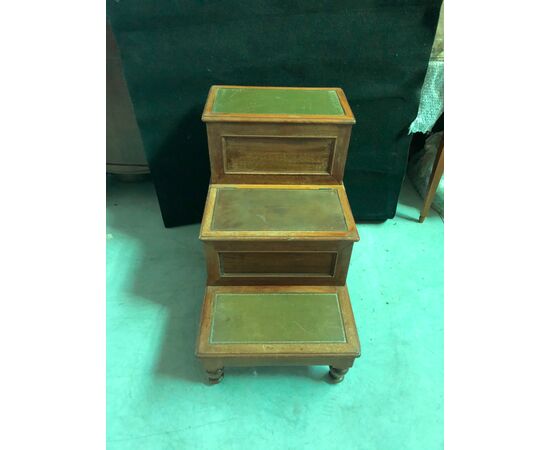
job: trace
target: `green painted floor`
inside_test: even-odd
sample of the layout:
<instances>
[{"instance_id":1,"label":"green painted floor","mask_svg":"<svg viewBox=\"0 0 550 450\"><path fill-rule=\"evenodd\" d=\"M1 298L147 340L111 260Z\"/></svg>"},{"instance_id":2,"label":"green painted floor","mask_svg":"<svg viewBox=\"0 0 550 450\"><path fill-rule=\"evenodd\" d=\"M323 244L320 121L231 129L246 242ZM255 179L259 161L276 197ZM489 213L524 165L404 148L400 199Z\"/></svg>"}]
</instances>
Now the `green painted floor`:
<instances>
[{"instance_id":1,"label":"green painted floor","mask_svg":"<svg viewBox=\"0 0 550 450\"><path fill-rule=\"evenodd\" d=\"M361 240L354 248L348 279L348 284L363 353L340 385L326 383L327 367L229 368L221 385L207 386L193 353L206 276L204 258L198 237L199 225L164 229L153 185L149 182L124 183L109 179L107 192L107 449L324 449L427 450L443 448L443 221L433 211L422 225L415 222L422 202L408 181L404 185L396 217L383 223L358 225Z\"/></svg>"}]
</instances>

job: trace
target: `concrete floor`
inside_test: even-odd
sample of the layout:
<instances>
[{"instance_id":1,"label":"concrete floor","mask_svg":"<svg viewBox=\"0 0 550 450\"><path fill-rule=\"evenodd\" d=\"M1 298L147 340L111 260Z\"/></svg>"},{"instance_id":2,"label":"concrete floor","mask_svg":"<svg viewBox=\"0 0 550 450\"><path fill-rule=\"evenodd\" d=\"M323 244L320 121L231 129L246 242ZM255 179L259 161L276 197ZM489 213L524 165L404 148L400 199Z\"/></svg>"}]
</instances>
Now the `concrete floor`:
<instances>
[{"instance_id":1,"label":"concrete floor","mask_svg":"<svg viewBox=\"0 0 550 450\"><path fill-rule=\"evenodd\" d=\"M348 284L363 353L340 385L326 383L327 367L253 368L228 368L223 383L213 386L205 385L201 369L194 357L194 348L205 281L205 262L198 236L199 224L165 230L153 186L150 182L122 183L109 179L107 191L107 444L109 449L334 449L427 450L443 448L443 221L433 211L423 224L416 223L422 202L407 180L404 184L396 217L383 223L358 225L361 240L354 248L348 279Z\"/></svg>"}]
</instances>

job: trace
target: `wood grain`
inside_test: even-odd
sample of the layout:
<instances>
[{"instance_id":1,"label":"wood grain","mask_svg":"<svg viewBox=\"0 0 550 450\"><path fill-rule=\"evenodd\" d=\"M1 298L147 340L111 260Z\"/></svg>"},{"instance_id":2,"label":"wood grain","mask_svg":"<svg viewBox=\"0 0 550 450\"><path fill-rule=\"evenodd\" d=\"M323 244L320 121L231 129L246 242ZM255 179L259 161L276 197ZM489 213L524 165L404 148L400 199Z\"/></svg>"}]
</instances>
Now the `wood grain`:
<instances>
[{"instance_id":1,"label":"wood grain","mask_svg":"<svg viewBox=\"0 0 550 450\"><path fill-rule=\"evenodd\" d=\"M269 136L246 136L222 136L223 169L226 175L239 174L243 175L274 174L289 175L312 174L326 176L331 176L332 166L336 137L291 137Z\"/></svg>"},{"instance_id":2,"label":"wood grain","mask_svg":"<svg viewBox=\"0 0 550 450\"><path fill-rule=\"evenodd\" d=\"M274 123L207 123L207 133L211 171L211 182L218 184L333 184L342 184L351 132L351 125L320 124L314 125ZM246 157L260 166L252 165L245 171L233 170L228 164L228 149L235 148L235 141L239 144L240 158ZM312 152L316 152L313 158L323 162L320 173L312 172L311 162ZM325 159L319 157L319 151L326 153L330 141L330 163ZM247 140L261 146L257 147L245 144ZM260 158L269 156L269 151L273 157L261 162ZM297 144L307 144L305 148L297 148ZM274 166L265 167L273 160Z\"/></svg>"},{"instance_id":3,"label":"wood grain","mask_svg":"<svg viewBox=\"0 0 550 450\"><path fill-rule=\"evenodd\" d=\"M238 242L234 241L209 241L204 243L204 247L207 266L208 285L304 285L345 285L353 247L353 243L346 241L268 241L263 242L249 241ZM226 265L224 270L224 257L219 254L232 254L229 274ZM253 271L249 270L252 261L258 264ZM243 256L235 257L236 252Z\"/></svg>"},{"instance_id":4,"label":"wood grain","mask_svg":"<svg viewBox=\"0 0 550 450\"><path fill-rule=\"evenodd\" d=\"M246 86L211 86L202 117L206 124L211 170L211 180L199 236L204 246L208 276L196 352L211 382L220 382L225 366L294 365L327 365L338 382L360 354L360 346L346 283L353 246L359 237L343 183L343 179L354 116L341 88L315 88L255 87L253 89L276 89L331 90L337 92L323 93L223 92L216 104L216 96L220 88L248 89ZM267 111L336 113L335 115L313 114L262 114ZM257 295L270 294L268 303L257 303ZM288 324L286 315L295 315L297 320ZM258 112L254 114L235 113L231 111ZM324 297L333 303L319 303ZM218 318L218 326L214 328L214 317ZM217 303L217 294L224 294Z\"/></svg>"},{"instance_id":5,"label":"wood grain","mask_svg":"<svg viewBox=\"0 0 550 450\"><path fill-rule=\"evenodd\" d=\"M239 87L246 88L241 86L213 86L209 92L202 119L206 122L211 170L211 182L227 184L245 183L302 184L342 184L352 125L356 122L343 91L338 88L314 88L254 87L254 89L294 89L335 90L345 114L328 116L319 115L255 114L213 113L212 109L217 91L221 88Z\"/></svg>"},{"instance_id":6,"label":"wood grain","mask_svg":"<svg viewBox=\"0 0 550 450\"><path fill-rule=\"evenodd\" d=\"M333 277L337 254L336 252L257 252L230 251L230 252L218 252L220 271L221 276L274 276L283 275L322 276Z\"/></svg>"}]
</instances>

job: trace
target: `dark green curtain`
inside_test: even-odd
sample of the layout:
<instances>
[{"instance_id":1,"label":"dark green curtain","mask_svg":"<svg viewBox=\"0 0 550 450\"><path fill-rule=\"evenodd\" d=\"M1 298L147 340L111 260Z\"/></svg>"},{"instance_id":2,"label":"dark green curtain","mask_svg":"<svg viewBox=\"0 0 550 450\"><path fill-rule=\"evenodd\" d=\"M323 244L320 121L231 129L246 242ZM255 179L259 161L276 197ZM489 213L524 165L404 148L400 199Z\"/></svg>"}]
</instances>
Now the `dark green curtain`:
<instances>
[{"instance_id":1,"label":"dark green curtain","mask_svg":"<svg viewBox=\"0 0 550 450\"><path fill-rule=\"evenodd\" d=\"M244 0L240 1L174 0L108 0L107 12L121 52L126 77L166 227L200 222L209 180L208 152L205 127L200 118L209 87L214 84L293 86L338 86L344 89L357 120L353 129L344 181L356 221L383 220L394 216L398 197L405 171L409 144L408 125L416 116L420 91L425 74L437 23L441 0L398 1L320 1Z\"/></svg>"}]
</instances>

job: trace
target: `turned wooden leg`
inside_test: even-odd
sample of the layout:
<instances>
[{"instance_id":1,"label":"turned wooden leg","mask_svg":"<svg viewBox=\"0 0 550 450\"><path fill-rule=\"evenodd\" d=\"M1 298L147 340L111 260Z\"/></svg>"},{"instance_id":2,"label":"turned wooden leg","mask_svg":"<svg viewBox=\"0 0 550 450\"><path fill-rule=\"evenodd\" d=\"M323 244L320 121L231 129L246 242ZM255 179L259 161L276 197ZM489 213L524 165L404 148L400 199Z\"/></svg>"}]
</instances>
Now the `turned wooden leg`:
<instances>
[{"instance_id":1,"label":"turned wooden leg","mask_svg":"<svg viewBox=\"0 0 550 450\"><path fill-rule=\"evenodd\" d=\"M429 183L422 210L420 214L419 221L421 224L424 221L429 212L432 203L444 169L444 143L442 137L434 163Z\"/></svg>"},{"instance_id":2,"label":"turned wooden leg","mask_svg":"<svg viewBox=\"0 0 550 450\"><path fill-rule=\"evenodd\" d=\"M331 379L332 379L334 383L338 383L342 381L343 381L345 375L348 371L350 369L344 368L346 369L337 368L333 366L329 366L329 375Z\"/></svg>"},{"instance_id":3,"label":"turned wooden leg","mask_svg":"<svg viewBox=\"0 0 550 450\"><path fill-rule=\"evenodd\" d=\"M219 369L212 370L208 370L206 371L208 379L208 381L212 384L216 384L222 381L222 380L224 376L224 369L222 368L217 368Z\"/></svg>"}]
</instances>

